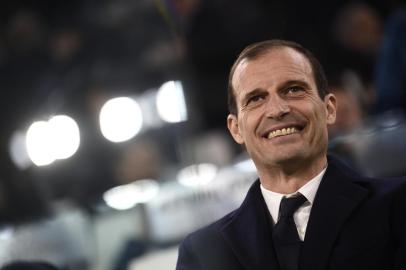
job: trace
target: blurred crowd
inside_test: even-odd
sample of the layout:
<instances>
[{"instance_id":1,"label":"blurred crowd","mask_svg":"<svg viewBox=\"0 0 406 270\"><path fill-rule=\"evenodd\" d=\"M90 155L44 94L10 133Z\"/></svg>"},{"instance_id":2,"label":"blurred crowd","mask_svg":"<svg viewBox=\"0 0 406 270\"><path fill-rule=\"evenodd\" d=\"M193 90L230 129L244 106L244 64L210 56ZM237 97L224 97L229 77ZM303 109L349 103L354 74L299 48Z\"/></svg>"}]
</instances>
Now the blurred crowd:
<instances>
[{"instance_id":1,"label":"blurred crowd","mask_svg":"<svg viewBox=\"0 0 406 270\"><path fill-rule=\"evenodd\" d=\"M38 1L19 0L0 3L0 169L0 224L18 224L50 214L48 201L67 200L79 205L93 215L104 191L112 187L141 179L165 179L174 167L195 162L213 162L220 166L230 164L243 150L229 145L225 132L227 75L232 62L241 49L250 43L270 38L292 39L313 51L325 67L331 90L339 100L337 123L330 128L331 150L368 173L378 175L397 175L406 173L403 153L406 118L402 115L406 107L406 7L402 0L380 1L334 1L198 0L104 0ZM109 144L102 138L98 129L98 114L103 103L110 97L136 95L157 87L167 80L181 80L184 85L190 117L188 123L149 132L121 146ZM16 130L26 128L31 119L63 112L78 119L81 130L81 149L73 159L49 168L19 170L10 159L8 150L10 137ZM379 151L380 155L374 159L371 151Z\"/></svg>"}]
</instances>

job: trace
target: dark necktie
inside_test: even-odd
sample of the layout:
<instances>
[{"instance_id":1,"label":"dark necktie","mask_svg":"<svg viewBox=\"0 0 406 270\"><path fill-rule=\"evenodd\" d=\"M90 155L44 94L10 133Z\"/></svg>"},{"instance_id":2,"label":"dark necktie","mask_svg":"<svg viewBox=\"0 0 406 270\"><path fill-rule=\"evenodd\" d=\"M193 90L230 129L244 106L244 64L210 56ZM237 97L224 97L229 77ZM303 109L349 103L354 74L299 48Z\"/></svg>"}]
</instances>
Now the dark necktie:
<instances>
[{"instance_id":1,"label":"dark necktie","mask_svg":"<svg viewBox=\"0 0 406 270\"><path fill-rule=\"evenodd\" d=\"M302 242L298 235L297 228L294 221L293 217L293 213L307 200L301 193L297 196L288 198L284 197L281 201L279 215L280 216L278 221L274 227L272 235L274 247L275 249L281 270L298 270L298 265Z\"/></svg>"}]
</instances>

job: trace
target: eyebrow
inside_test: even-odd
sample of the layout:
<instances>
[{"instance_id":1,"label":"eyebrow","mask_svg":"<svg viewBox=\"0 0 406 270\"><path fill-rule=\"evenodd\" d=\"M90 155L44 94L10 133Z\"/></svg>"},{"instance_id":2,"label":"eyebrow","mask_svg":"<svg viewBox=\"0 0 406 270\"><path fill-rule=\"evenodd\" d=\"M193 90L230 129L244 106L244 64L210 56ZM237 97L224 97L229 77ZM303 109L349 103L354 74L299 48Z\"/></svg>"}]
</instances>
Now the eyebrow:
<instances>
[{"instance_id":1,"label":"eyebrow","mask_svg":"<svg viewBox=\"0 0 406 270\"><path fill-rule=\"evenodd\" d=\"M244 102L241 104L245 104L251 97L261 94L262 94L266 92L264 89L260 88L256 88L251 91L247 93L243 96L242 102Z\"/></svg>"},{"instance_id":2,"label":"eyebrow","mask_svg":"<svg viewBox=\"0 0 406 270\"><path fill-rule=\"evenodd\" d=\"M283 89L289 86L296 85L298 85L304 87L308 89L310 88L310 86L306 81L300 80L289 80L285 82L284 82L276 87L279 89Z\"/></svg>"}]
</instances>

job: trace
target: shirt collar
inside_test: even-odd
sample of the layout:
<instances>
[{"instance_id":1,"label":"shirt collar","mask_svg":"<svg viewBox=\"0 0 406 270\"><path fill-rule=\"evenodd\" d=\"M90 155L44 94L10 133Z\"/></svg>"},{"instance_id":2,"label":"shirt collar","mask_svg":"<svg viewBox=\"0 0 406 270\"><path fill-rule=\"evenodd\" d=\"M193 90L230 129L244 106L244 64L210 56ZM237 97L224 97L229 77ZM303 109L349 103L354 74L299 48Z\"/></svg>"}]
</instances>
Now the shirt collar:
<instances>
[{"instance_id":1,"label":"shirt collar","mask_svg":"<svg viewBox=\"0 0 406 270\"><path fill-rule=\"evenodd\" d=\"M289 194L284 194L271 191L264 188L262 184L260 186L263 197L270 213L272 217L274 224L277 222L279 212L280 202L284 196L289 197L294 195L300 193L307 198L309 204L312 205L317 191L323 176L327 168L324 168L319 174L309 181L304 185L297 191L293 193Z\"/></svg>"}]
</instances>

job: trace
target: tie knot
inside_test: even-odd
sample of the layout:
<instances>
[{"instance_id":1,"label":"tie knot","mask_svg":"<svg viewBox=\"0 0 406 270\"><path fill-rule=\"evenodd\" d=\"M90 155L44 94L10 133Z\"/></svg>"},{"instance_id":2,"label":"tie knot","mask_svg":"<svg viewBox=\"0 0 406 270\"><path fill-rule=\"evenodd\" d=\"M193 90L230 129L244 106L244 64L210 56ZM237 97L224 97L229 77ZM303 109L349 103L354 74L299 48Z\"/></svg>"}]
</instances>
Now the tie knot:
<instances>
[{"instance_id":1,"label":"tie knot","mask_svg":"<svg viewBox=\"0 0 406 270\"><path fill-rule=\"evenodd\" d=\"M291 197L287 198L287 197L282 198L280 205L280 217L283 217L292 216L295 211L307 200L303 195L299 193L298 196Z\"/></svg>"}]
</instances>

